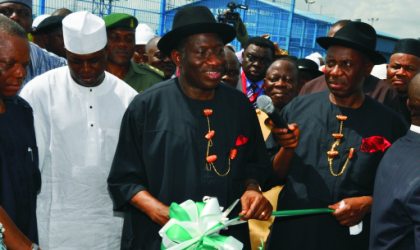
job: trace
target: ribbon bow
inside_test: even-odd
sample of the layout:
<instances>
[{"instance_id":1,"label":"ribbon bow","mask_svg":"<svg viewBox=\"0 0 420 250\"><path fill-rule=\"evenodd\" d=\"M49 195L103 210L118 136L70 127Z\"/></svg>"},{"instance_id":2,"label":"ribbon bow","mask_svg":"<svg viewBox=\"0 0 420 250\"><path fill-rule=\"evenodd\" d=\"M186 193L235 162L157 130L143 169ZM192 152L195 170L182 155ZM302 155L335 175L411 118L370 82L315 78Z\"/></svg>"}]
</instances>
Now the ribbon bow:
<instances>
[{"instance_id":1,"label":"ribbon bow","mask_svg":"<svg viewBox=\"0 0 420 250\"><path fill-rule=\"evenodd\" d=\"M171 204L169 211L170 221L158 232L162 238L161 250L189 250L193 249L206 250L239 250L243 248L243 244L233 237L222 236L217 233L228 226L238 223L237 219L229 220L221 211L217 198L212 198L207 203L199 202L195 202L188 200L179 205L175 203Z\"/></svg>"}]
</instances>

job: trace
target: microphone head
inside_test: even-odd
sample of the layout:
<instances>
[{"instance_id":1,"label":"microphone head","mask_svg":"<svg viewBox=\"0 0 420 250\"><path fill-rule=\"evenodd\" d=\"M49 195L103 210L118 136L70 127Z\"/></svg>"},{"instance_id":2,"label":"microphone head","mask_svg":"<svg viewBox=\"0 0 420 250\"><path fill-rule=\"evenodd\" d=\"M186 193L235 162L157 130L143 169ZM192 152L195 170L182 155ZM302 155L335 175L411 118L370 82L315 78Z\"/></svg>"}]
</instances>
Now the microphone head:
<instances>
[{"instance_id":1,"label":"microphone head","mask_svg":"<svg viewBox=\"0 0 420 250\"><path fill-rule=\"evenodd\" d=\"M272 114L273 113L275 109L273 104L271 98L266 95L262 95L257 98L257 102L258 108L262 110L263 111L268 114Z\"/></svg>"}]
</instances>

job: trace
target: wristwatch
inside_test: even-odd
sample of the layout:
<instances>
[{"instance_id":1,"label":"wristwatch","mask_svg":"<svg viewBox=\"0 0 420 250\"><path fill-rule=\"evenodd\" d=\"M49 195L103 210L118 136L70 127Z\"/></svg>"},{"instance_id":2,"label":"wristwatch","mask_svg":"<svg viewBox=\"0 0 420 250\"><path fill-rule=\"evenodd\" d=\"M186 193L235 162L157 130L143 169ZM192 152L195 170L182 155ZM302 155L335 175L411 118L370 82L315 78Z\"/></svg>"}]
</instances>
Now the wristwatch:
<instances>
[{"instance_id":1,"label":"wristwatch","mask_svg":"<svg viewBox=\"0 0 420 250\"><path fill-rule=\"evenodd\" d=\"M247 184L246 188L247 188L251 185L253 185L257 186L259 191L262 192L261 188L259 184L260 183L253 182L251 182Z\"/></svg>"}]
</instances>

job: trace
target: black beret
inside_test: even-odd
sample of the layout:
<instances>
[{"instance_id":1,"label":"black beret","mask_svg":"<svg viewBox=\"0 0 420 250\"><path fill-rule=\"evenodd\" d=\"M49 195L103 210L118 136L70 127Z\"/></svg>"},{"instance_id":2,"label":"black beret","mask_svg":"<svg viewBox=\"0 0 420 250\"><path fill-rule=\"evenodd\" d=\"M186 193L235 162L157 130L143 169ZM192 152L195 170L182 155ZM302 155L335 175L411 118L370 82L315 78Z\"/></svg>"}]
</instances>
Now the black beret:
<instances>
[{"instance_id":1,"label":"black beret","mask_svg":"<svg viewBox=\"0 0 420 250\"><path fill-rule=\"evenodd\" d=\"M66 17L64 16L50 16L42 21L37 27L35 31L36 34L48 34L54 32L58 30L62 30L62 20Z\"/></svg>"},{"instance_id":2,"label":"black beret","mask_svg":"<svg viewBox=\"0 0 420 250\"><path fill-rule=\"evenodd\" d=\"M413 55L420 58L420 41L416 39L409 38L407 39L402 39L400 40L396 43L392 52L392 54L401 53Z\"/></svg>"}]
</instances>

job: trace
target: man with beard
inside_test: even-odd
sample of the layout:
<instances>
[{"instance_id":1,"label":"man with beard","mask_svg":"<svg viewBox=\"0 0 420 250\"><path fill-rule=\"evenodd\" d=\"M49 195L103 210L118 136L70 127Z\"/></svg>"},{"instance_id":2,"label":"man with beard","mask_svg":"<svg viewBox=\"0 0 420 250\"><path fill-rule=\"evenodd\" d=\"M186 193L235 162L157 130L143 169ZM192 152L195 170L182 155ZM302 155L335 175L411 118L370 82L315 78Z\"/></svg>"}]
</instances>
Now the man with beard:
<instances>
[{"instance_id":1,"label":"man with beard","mask_svg":"<svg viewBox=\"0 0 420 250\"><path fill-rule=\"evenodd\" d=\"M108 42L106 48L108 61L106 70L125 82L137 91L141 92L157 83L162 81L162 77L156 74L150 74L150 67L136 64L131 60L133 56L136 43L135 40L135 32L138 22L135 17L127 14L119 13L113 13L103 18L106 25Z\"/></svg>"},{"instance_id":2,"label":"man with beard","mask_svg":"<svg viewBox=\"0 0 420 250\"><path fill-rule=\"evenodd\" d=\"M115 210L125 210L124 232L121 249L159 249L163 246L167 247L168 242L163 242L157 231L169 221L169 206L172 202L181 203L189 199L199 202L204 196L217 197L220 205L226 208L237 199L241 199L241 206L236 206L228 216L233 218L239 214L244 215L243 220L254 218L268 220L273 207L261 194L259 186L266 182L271 169L258 122L253 108L246 96L234 89L219 82L227 64L223 46L235 38L235 31L233 27L225 24L217 23L211 11L206 6L188 6L179 9L173 20L173 29L164 35L158 43L159 50L170 56L180 70L180 76L156 85L142 93L135 99L127 110L122 123L120 138L108 181L109 188L113 196ZM240 224L220 233L233 236L244 244L244 250L250 250L248 224ZM205 137L209 130L215 132L214 136ZM237 151L236 157L230 154Z\"/></svg>"},{"instance_id":3,"label":"man with beard","mask_svg":"<svg viewBox=\"0 0 420 250\"><path fill-rule=\"evenodd\" d=\"M408 92L408 84L413 77L420 72L420 41L415 39L400 39L395 45L391 56L390 61L386 68L387 68L387 76L386 80L398 93L400 108L401 113L408 123L411 124L411 113L407 106Z\"/></svg>"},{"instance_id":4,"label":"man with beard","mask_svg":"<svg viewBox=\"0 0 420 250\"><path fill-rule=\"evenodd\" d=\"M318 214L292 217L276 218L272 228L268 249L321 249L325 250L346 249L367 249L369 245L370 216L375 175L380 161L388 147L407 132L407 127L396 112L381 104L364 93L363 86L365 78L369 76L374 64L383 64L386 60L382 55L375 51L377 38L375 30L368 24L360 22L349 22L332 37L322 37L317 39L318 44L327 50L325 76L329 90L294 98L282 111L280 115L289 125L290 133L284 128L273 128L272 132L281 148L273 155L273 171L277 175L279 184L286 184L279 197L277 211L288 210L326 208L335 209L333 213ZM362 231L353 232L356 225L362 226Z\"/></svg>"},{"instance_id":5,"label":"man with beard","mask_svg":"<svg viewBox=\"0 0 420 250\"><path fill-rule=\"evenodd\" d=\"M160 76L162 75L159 73L164 73L164 79L162 80L167 80L171 78L175 72L176 66L172 60L169 55L164 54L158 49L157 44L162 37L155 37L149 41L146 45L145 50L145 54L143 57L143 59L146 63L152 69L151 74L156 74ZM160 70L161 72L157 72L156 69Z\"/></svg>"},{"instance_id":6,"label":"man with beard","mask_svg":"<svg viewBox=\"0 0 420 250\"><path fill-rule=\"evenodd\" d=\"M63 19L63 36L69 65L48 72L32 80L23 90L21 95L32 107L34 111L35 129L39 155L39 162L42 180L41 190L38 196L37 213L40 243L44 250L61 250L65 249L92 250L117 249L120 244L122 228L122 214L112 212L112 201L105 181L109 173L119 135L122 117L127 107L137 92L124 82L106 71L106 52L105 47L107 43L105 24L102 19L86 11L72 13Z\"/></svg>"},{"instance_id":7,"label":"man with beard","mask_svg":"<svg viewBox=\"0 0 420 250\"><path fill-rule=\"evenodd\" d=\"M60 57L66 58L66 52L64 46L63 34L62 27L62 21L64 18L64 16L50 16L41 22L36 29L36 34L42 36L43 43L44 47L47 51L51 52Z\"/></svg>"},{"instance_id":8,"label":"man with beard","mask_svg":"<svg viewBox=\"0 0 420 250\"><path fill-rule=\"evenodd\" d=\"M225 75L223 76L221 81L235 88L236 87L239 80L240 69L241 65L234 52L226 46L225 45L224 49L227 61Z\"/></svg>"},{"instance_id":9,"label":"man with beard","mask_svg":"<svg viewBox=\"0 0 420 250\"><path fill-rule=\"evenodd\" d=\"M30 42L31 49L30 50L30 55L31 61L27 68L27 76L22 84L21 89L23 89L27 82L40 75L52 69L67 65L67 61L42 49L34 43ZM26 33L31 33L32 17L32 0L0 0L0 13L6 16L12 20L16 22L24 29Z\"/></svg>"},{"instance_id":10,"label":"man with beard","mask_svg":"<svg viewBox=\"0 0 420 250\"><path fill-rule=\"evenodd\" d=\"M244 50L242 58L242 68L240 78L237 85L237 89L238 89L246 95L255 108L257 108L256 100L258 96L264 94L264 82L263 80L266 74L268 68L271 64L274 59L275 55L275 48L273 43L269 40L265 38L261 37L255 37L248 39L244 47Z\"/></svg>"},{"instance_id":11,"label":"man with beard","mask_svg":"<svg viewBox=\"0 0 420 250\"><path fill-rule=\"evenodd\" d=\"M383 104L398 112L400 111L400 105L399 105L397 92L386 82L370 74L365 80L363 88L364 93ZM323 91L328 89L326 81L324 76L319 76L313 80L306 83L299 92L299 96L318 92ZM341 29L346 23L351 22L350 20L340 20L331 27L328 33L328 37L333 37L337 31Z\"/></svg>"}]
</instances>

